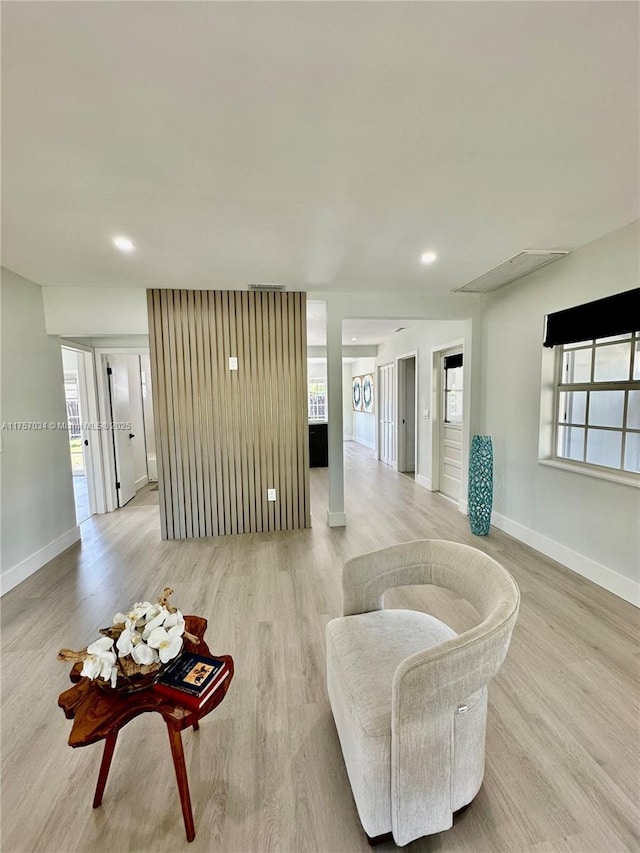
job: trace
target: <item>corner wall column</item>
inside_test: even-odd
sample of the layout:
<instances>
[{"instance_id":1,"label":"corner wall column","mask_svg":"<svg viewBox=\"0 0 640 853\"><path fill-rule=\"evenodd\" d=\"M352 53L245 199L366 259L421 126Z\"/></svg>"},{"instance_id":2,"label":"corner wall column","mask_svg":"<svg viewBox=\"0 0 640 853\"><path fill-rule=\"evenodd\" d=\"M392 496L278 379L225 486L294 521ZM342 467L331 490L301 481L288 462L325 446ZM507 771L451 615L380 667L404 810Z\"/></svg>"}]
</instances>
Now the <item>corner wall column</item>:
<instances>
[{"instance_id":1,"label":"corner wall column","mask_svg":"<svg viewBox=\"0 0 640 853\"><path fill-rule=\"evenodd\" d=\"M342 317L332 307L330 300L327 304L326 320L327 324L327 373L328 395L328 442L329 470L327 523L331 527L346 526L346 515L344 509L344 471L343 448L343 411L342 388Z\"/></svg>"}]
</instances>

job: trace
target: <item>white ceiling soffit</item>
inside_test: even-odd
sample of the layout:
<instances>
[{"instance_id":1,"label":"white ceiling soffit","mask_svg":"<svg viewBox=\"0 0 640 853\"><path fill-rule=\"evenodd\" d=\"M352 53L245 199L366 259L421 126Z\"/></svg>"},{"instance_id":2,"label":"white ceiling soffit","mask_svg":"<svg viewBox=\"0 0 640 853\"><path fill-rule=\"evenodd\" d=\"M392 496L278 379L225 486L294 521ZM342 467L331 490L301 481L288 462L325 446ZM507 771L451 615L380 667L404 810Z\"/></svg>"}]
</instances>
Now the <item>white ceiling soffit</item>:
<instances>
[{"instance_id":1,"label":"white ceiling soffit","mask_svg":"<svg viewBox=\"0 0 640 853\"><path fill-rule=\"evenodd\" d=\"M524 250L463 286L456 288L455 292L487 293L493 291L542 267L569 254L567 250Z\"/></svg>"}]
</instances>

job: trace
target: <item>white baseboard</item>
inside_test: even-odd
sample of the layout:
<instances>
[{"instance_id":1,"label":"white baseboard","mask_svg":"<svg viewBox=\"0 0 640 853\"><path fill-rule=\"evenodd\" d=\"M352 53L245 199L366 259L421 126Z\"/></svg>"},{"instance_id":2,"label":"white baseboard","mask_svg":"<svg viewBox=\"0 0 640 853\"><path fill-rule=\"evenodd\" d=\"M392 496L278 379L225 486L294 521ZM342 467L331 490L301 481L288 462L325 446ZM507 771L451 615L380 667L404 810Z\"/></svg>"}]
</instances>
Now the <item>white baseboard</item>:
<instances>
[{"instance_id":1,"label":"white baseboard","mask_svg":"<svg viewBox=\"0 0 640 853\"><path fill-rule=\"evenodd\" d=\"M424 476L416 473L415 476L415 480L416 484L430 491L433 491L431 479Z\"/></svg>"},{"instance_id":2,"label":"white baseboard","mask_svg":"<svg viewBox=\"0 0 640 853\"><path fill-rule=\"evenodd\" d=\"M492 513L492 524L512 536L560 563L575 572L634 605L640 608L640 585L632 580L607 567L602 565L575 551L497 513Z\"/></svg>"},{"instance_id":3,"label":"white baseboard","mask_svg":"<svg viewBox=\"0 0 640 853\"><path fill-rule=\"evenodd\" d=\"M76 542L81 539L80 528L76 526L14 566L3 573L0 578L0 596L8 592Z\"/></svg>"},{"instance_id":4,"label":"white baseboard","mask_svg":"<svg viewBox=\"0 0 640 853\"><path fill-rule=\"evenodd\" d=\"M346 512L332 512L327 509L327 523L329 527L342 527L346 526Z\"/></svg>"},{"instance_id":5,"label":"white baseboard","mask_svg":"<svg viewBox=\"0 0 640 853\"><path fill-rule=\"evenodd\" d=\"M343 435L343 441L353 441L355 440L353 435Z\"/></svg>"},{"instance_id":6,"label":"white baseboard","mask_svg":"<svg viewBox=\"0 0 640 853\"><path fill-rule=\"evenodd\" d=\"M468 500L464 499L461 499L458 504L458 508L460 512L466 515L468 514Z\"/></svg>"},{"instance_id":7,"label":"white baseboard","mask_svg":"<svg viewBox=\"0 0 640 853\"><path fill-rule=\"evenodd\" d=\"M150 482L149 476L145 474L145 475L136 480L135 481L135 490L136 492L149 482Z\"/></svg>"}]
</instances>

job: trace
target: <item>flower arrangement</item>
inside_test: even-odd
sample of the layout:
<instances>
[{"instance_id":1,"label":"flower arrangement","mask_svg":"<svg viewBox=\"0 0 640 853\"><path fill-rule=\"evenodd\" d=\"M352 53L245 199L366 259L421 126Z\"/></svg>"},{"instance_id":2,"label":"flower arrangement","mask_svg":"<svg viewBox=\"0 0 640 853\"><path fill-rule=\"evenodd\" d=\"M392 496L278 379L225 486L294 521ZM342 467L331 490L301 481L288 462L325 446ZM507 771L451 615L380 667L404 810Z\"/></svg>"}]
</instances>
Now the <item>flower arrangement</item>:
<instances>
[{"instance_id":1,"label":"flower arrangement","mask_svg":"<svg viewBox=\"0 0 640 853\"><path fill-rule=\"evenodd\" d=\"M60 649L57 660L82 664L80 675L92 680L101 679L115 688L119 678L132 689L138 677L138 686L147 686L147 682L139 680L140 676L155 676L162 666L179 655L185 638L197 643L198 639L185 631L185 621L181 612L169 604L169 598L174 591L167 586L155 604L148 601L134 603L126 613L121 612L115 613L112 626L99 630L103 636L78 653L68 649Z\"/></svg>"}]
</instances>

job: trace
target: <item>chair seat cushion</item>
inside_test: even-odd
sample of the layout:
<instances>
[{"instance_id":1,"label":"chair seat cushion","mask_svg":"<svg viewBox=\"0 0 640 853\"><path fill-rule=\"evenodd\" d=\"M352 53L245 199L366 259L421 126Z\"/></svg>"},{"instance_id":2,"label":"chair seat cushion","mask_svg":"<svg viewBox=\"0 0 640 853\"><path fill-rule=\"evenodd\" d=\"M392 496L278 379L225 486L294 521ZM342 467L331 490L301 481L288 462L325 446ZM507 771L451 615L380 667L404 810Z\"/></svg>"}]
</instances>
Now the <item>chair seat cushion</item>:
<instances>
[{"instance_id":1,"label":"chair seat cushion","mask_svg":"<svg viewBox=\"0 0 640 853\"><path fill-rule=\"evenodd\" d=\"M376 611L334 619L327 626L328 657L348 702L357 716L364 733L370 737L384 736L390 733L391 717L392 680L397 666L409 656L442 643L456 636L456 632L444 623L426 613L409 610L390 609Z\"/></svg>"}]
</instances>

